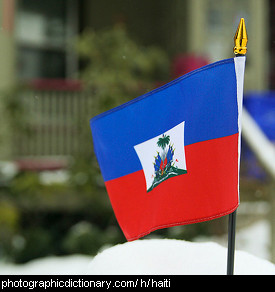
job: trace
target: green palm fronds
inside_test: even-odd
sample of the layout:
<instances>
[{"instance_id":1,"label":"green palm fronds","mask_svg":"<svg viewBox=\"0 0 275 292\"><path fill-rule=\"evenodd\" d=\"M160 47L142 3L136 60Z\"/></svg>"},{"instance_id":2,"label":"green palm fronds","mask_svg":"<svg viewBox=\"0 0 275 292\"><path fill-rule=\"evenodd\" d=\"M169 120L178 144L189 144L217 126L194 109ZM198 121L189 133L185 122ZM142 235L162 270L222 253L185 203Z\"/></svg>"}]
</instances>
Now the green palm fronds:
<instances>
[{"instance_id":1,"label":"green palm fronds","mask_svg":"<svg viewBox=\"0 0 275 292\"><path fill-rule=\"evenodd\" d=\"M158 139L157 145L163 149L165 149L166 145L168 145L170 141L170 136L165 135L163 134L161 138Z\"/></svg>"}]
</instances>

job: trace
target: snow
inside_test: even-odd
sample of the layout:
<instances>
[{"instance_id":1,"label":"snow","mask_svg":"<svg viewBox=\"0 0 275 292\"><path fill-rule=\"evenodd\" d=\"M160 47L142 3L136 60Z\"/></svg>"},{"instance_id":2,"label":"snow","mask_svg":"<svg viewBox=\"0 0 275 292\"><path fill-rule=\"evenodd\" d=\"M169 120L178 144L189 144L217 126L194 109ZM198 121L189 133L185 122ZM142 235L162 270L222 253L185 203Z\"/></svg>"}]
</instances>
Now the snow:
<instances>
[{"instance_id":1,"label":"snow","mask_svg":"<svg viewBox=\"0 0 275 292\"><path fill-rule=\"evenodd\" d=\"M268 220L259 220L255 222L255 223L237 231L236 240L236 249L239 250L245 251L260 258L268 260L271 258L270 248L271 236L270 224ZM215 242L227 248L227 235L223 236L212 236L211 241ZM209 240L209 238L200 236L200 237L195 238L195 242L205 242Z\"/></svg>"},{"instance_id":2,"label":"snow","mask_svg":"<svg viewBox=\"0 0 275 292\"><path fill-rule=\"evenodd\" d=\"M195 243L181 240L167 239L142 239L106 248L93 258L89 256L81 255L74 255L59 257L52 257L37 259L22 265L16 265L4 263L0 263L0 275L71 275L149 275L177 275L181 274L188 275L226 275L227 253L227 238L223 237L214 237L210 238L197 238ZM275 275L275 265L268 260L270 256L269 252L270 232L269 224L267 220L260 220L254 224L237 232L236 239L235 264L234 274L239 275Z\"/></svg>"},{"instance_id":3,"label":"snow","mask_svg":"<svg viewBox=\"0 0 275 292\"><path fill-rule=\"evenodd\" d=\"M61 257L54 256L43 258L33 260L25 264L19 264L19 265L3 263L0 264L0 275L85 275L88 266L91 261L91 257L83 255L71 255L69 256L59 256Z\"/></svg>"},{"instance_id":4,"label":"snow","mask_svg":"<svg viewBox=\"0 0 275 292\"><path fill-rule=\"evenodd\" d=\"M227 248L213 242L206 242L202 243L179 240L167 239L149 239L147 240L139 240L115 246L106 250L99 254L93 259L88 268L87 274L94 275L154 275L226 275ZM258 258L245 252L237 250L235 253L235 275L275 275L275 265L263 259Z\"/></svg>"}]
</instances>

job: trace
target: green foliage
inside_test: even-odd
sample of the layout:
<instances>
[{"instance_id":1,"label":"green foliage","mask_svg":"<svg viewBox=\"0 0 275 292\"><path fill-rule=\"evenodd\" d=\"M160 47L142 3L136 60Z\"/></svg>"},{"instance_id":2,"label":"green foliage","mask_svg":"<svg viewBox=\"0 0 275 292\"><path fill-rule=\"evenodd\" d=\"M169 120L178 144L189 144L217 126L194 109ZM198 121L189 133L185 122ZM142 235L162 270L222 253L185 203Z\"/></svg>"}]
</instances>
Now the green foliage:
<instances>
[{"instance_id":1,"label":"green foliage","mask_svg":"<svg viewBox=\"0 0 275 292\"><path fill-rule=\"evenodd\" d=\"M53 245L54 244L52 236L49 231L39 227L34 228L32 227L26 229L21 238L22 243L15 245L11 253L14 260L19 263L24 263L35 258L43 257L49 255Z\"/></svg>"},{"instance_id":2,"label":"green foliage","mask_svg":"<svg viewBox=\"0 0 275 292\"><path fill-rule=\"evenodd\" d=\"M31 172L23 172L21 173L15 177L11 183L11 189L14 194L19 194L19 195L23 193L26 195L30 195L35 194L40 191L41 186L41 182L39 181L39 177L37 173Z\"/></svg>"},{"instance_id":3,"label":"green foliage","mask_svg":"<svg viewBox=\"0 0 275 292\"><path fill-rule=\"evenodd\" d=\"M5 228L6 226L6 229L12 229L12 230L16 229L18 221L18 215L16 207L11 204L10 202L6 201L2 201L0 204L0 215L1 213L0 221L1 229Z\"/></svg>"},{"instance_id":4,"label":"green foliage","mask_svg":"<svg viewBox=\"0 0 275 292\"><path fill-rule=\"evenodd\" d=\"M19 221L19 216L17 208L10 202L6 200L1 200L0 203L0 239L1 237L0 244L0 258L6 256L6 254L10 253L12 249L11 246L13 238L13 237L16 233L18 229Z\"/></svg>"},{"instance_id":5,"label":"green foliage","mask_svg":"<svg viewBox=\"0 0 275 292\"><path fill-rule=\"evenodd\" d=\"M121 104L150 90L154 87L154 82L166 79L168 72L168 58L161 50L155 47L143 47L136 44L127 34L126 30L121 25L114 28L98 32L92 31L88 31L84 32L79 41L78 46L79 53L85 63L85 66L81 76L85 83L91 91L93 102L93 108L92 115L97 114Z\"/></svg>"},{"instance_id":6,"label":"green foliage","mask_svg":"<svg viewBox=\"0 0 275 292\"><path fill-rule=\"evenodd\" d=\"M29 120L29 116L23 100L24 93L28 87L22 84L18 84L8 89L1 93L1 97L2 99L1 103L4 109L3 114L5 121L3 121L8 127L9 131L18 133L22 132L26 135L31 135L30 130L28 126ZM0 143L5 142L0 139ZM6 139L6 136L2 138Z\"/></svg>"},{"instance_id":7,"label":"green foliage","mask_svg":"<svg viewBox=\"0 0 275 292\"><path fill-rule=\"evenodd\" d=\"M70 229L64 241L64 249L69 253L95 254L99 250L102 245L102 232L96 225L86 222L79 222Z\"/></svg>"}]
</instances>

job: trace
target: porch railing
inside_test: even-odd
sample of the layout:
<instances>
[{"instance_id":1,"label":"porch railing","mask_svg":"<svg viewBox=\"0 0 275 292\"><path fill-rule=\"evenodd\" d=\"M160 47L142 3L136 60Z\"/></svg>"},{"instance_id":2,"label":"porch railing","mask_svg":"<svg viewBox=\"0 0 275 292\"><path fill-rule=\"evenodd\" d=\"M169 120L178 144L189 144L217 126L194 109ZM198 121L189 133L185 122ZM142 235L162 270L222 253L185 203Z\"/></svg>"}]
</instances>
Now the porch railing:
<instances>
[{"instance_id":1,"label":"porch railing","mask_svg":"<svg viewBox=\"0 0 275 292\"><path fill-rule=\"evenodd\" d=\"M13 153L15 157L23 158L30 157L66 157L72 155L83 141L79 141L79 131L80 127L89 127L89 106L91 103L91 95L84 91L79 91L29 90L20 94L20 98L24 109L26 124L22 133L15 133L13 144Z\"/></svg>"}]
</instances>

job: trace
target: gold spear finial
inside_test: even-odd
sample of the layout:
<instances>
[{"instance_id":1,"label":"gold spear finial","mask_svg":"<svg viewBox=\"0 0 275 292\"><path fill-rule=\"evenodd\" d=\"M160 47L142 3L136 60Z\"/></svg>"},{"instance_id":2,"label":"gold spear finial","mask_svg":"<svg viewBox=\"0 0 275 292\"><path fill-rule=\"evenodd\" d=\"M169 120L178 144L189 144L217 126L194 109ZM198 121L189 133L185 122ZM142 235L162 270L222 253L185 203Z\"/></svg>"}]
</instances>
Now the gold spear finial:
<instances>
[{"instance_id":1,"label":"gold spear finial","mask_svg":"<svg viewBox=\"0 0 275 292\"><path fill-rule=\"evenodd\" d=\"M234 39L235 45L233 50L235 55L245 55L247 51L247 43L248 39L246 30L244 18L241 18L240 22L235 35Z\"/></svg>"}]
</instances>

